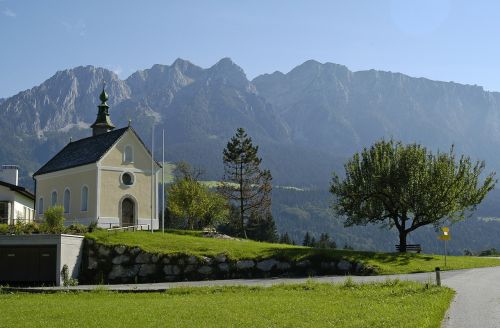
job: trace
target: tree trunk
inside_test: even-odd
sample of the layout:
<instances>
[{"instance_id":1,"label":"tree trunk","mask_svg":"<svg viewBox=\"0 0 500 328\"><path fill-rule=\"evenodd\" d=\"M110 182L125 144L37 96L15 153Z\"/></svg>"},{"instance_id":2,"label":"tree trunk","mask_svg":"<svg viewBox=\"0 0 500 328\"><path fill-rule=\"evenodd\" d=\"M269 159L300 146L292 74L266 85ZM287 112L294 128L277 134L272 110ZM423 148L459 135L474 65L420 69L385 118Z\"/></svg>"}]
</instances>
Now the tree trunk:
<instances>
[{"instance_id":1,"label":"tree trunk","mask_svg":"<svg viewBox=\"0 0 500 328\"><path fill-rule=\"evenodd\" d=\"M241 162L240 165L240 182L239 180L240 188L240 214L241 226L244 238L248 240L247 236L244 219L244 208L243 189L243 162Z\"/></svg>"},{"instance_id":2,"label":"tree trunk","mask_svg":"<svg viewBox=\"0 0 500 328\"><path fill-rule=\"evenodd\" d=\"M400 230L399 233L399 252L401 253L405 253L407 249L407 242L406 240L407 236L407 232L403 230Z\"/></svg>"}]
</instances>

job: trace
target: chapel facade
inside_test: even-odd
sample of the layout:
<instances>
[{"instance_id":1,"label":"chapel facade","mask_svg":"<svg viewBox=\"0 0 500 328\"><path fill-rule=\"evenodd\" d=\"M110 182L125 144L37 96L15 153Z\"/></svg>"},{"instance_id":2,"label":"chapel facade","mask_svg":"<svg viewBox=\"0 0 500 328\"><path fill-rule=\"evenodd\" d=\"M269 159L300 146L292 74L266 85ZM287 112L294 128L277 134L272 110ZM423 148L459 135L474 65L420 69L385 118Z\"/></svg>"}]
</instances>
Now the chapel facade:
<instances>
[{"instance_id":1,"label":"chapel facade","mask_svg":"<svg viewBox=\"0 0 500 328\"><path fill-rule=\"evenodd\" d=\"M78 223L86 225L96 221L98 226L107 228L137 225L149 226L152 221L154 230L158 228L158 196L156 192L161 165L152 159L152 154L145 144L131 126L117 129L111 122L107 102L108 96L103 87L96 121L91 125L92 136L75 141L71 141L33 175L35 182L35 203L37 217L41 218L48 208L58 205L63 207L66 224Z\"/></svg>"}]
</instances>

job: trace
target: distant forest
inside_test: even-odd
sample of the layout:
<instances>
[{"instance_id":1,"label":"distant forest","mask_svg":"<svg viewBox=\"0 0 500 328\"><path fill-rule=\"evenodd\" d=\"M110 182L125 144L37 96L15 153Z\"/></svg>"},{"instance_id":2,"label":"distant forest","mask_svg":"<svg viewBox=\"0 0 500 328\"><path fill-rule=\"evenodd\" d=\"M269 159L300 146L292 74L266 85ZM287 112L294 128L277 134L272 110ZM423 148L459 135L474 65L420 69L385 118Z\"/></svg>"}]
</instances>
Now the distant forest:
<instances>
[{"instance_id":1,"label":"distant forest","mask_svg":"<svg viewBox=\"0 0 500 328\"><path fill-rule=\"evenodd\" d=\"M395 246L398 242L396 230L388 230L388 227L372 225L344 228L342 218L335 217L330 207L332 198L331 194L324 190L307 190L303 191L275 188L273 192L273 209L274 217L280 234L287 232L296 244L301 244L307 231L318 239L321 233L328 233L336 243L338 248L351 247L357 250L384 251L395 251ZM449 254L456 255L463 255L466 249L476 254L481 251L493 248L500 249L500 218L496 218L494 214L500 213L500 206L496 200L500 199L500 190L493 190L488 197L473 215L464 221L449 225L452 238L447 245ZM409 235L408 243L420 243L425 253L443 254L444 250L443 242L437 239L439 233L432 227L422 227Z\"/></svg>"}]
</instances>

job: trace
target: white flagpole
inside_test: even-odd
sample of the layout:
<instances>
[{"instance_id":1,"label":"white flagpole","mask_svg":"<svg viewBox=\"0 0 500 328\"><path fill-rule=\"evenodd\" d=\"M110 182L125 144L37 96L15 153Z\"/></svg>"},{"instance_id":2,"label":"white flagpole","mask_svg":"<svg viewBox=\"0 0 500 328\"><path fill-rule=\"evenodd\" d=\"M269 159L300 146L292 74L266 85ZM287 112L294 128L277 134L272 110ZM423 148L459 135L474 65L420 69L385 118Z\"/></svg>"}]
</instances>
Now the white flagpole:
<instances>
[{"instance_id":1,"label":"white flagpole","mask_svg":"<svg viewBox=\"0 0 500 328\"><path fill-rule=\"evenodd\" d=\"M151 152L151 195L151 231L153 234L153 226L154 206L154 193L155 189L154 182L154 122L152 127Z\"/></svg>"},{"instance_id":2,"label":"white flagpole","mask_svg":"<svg viewBox=\"0 0 500 328\"><path fill-rule=\"evenodd\" d=\"M165 152L164 143L165 131L163 128L162 133L162 181L161 179L162 190L161 194L162 196L161 210L162 216L162 232L164 233L164 227L165 219L164 221L165 209L165 186L164 177L165 157L164 159Z\"/></svg>"}]
</instances>

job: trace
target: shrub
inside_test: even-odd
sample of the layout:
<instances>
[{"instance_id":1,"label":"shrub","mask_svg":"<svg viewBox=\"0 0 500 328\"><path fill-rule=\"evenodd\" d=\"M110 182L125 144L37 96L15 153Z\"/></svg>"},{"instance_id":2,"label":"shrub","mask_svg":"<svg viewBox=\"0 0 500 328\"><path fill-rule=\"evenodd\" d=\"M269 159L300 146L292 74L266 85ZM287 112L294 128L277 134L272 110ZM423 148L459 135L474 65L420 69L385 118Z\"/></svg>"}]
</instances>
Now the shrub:
<instances>
[{"instance_id":1,"label":"shrub","mask_svg":"<svg viewBox=\"0 0 500 328\"><path fill-rule=\"evenodd\" d=\"M0 234L8 234L9 232L9 225L7 224L0 224Z\"/></svg>"},{"instance_id":2,"label":"shrub","mask_svg":"<svg viewBox=\"0 0 500 328\"><path fill-rule=\"evenodd\" d=\"M15 235L24 234L28 234L39 233L43 230L41 226L37 223L35 222L30 222L26 223L22 221L17 221L14 225L2 224L0 224L0 234L17 234Z\"/></svg>"},{"instance_id":3,"label":"shrub","mask_svg":"<svg viewBox=\"0 0 500 328\"><path fill-rule=\"evenodd\" d=\"M88 225L87 229L89 233L90 231L90 233L95 231L99 229L97 221L93 221Z\"/></svg>"},{"instance_id":4,"label":"shrub","mask_svg":"<svg viewBox=\"0 0 500 328\"><path fill-rule=\"evenodd\" d=\"M61 271L61 275L63 280L63 284L65 287L70 286L77 286L78 284L78 280L70 277L69 273L69 269L67 265L65 264L62 269Z\"/></svg>"},{"instance_id":5,"label":"shrub","mask_svg":"<svg viewBox=\"0 0 500 328\"><path fill-rule=\"evenodd\" d=\"M479 256L496 256L500 255L500 252L495 249L496 248L492 248L490 249L481 251L479 254Z\"/></svg>"},{"instance_id":6,"label":"shrub","mask_svg":"<svg viewBox=\"0 0 500 328\"><path fill-rule=\"evenodd\" d=\"M64 210L62 206L56 206L49 208L44 214L45 222L47 226L49 232L58 233L62 232L64 228L64 222L65 218L63 214Z\"/></svg>"},{"instance_id":7,"label":"shrub","mask_svg":"<svg viewBox=\"0 0 500 328\"><path fill-rule=\"evenodd\" d=\"M67 233L74 234L83 234L89 232L89 228L87 226L80 224L76 223L78 224L72 224L65 229L66 234Z\"/></svg>"}]
</instances>

